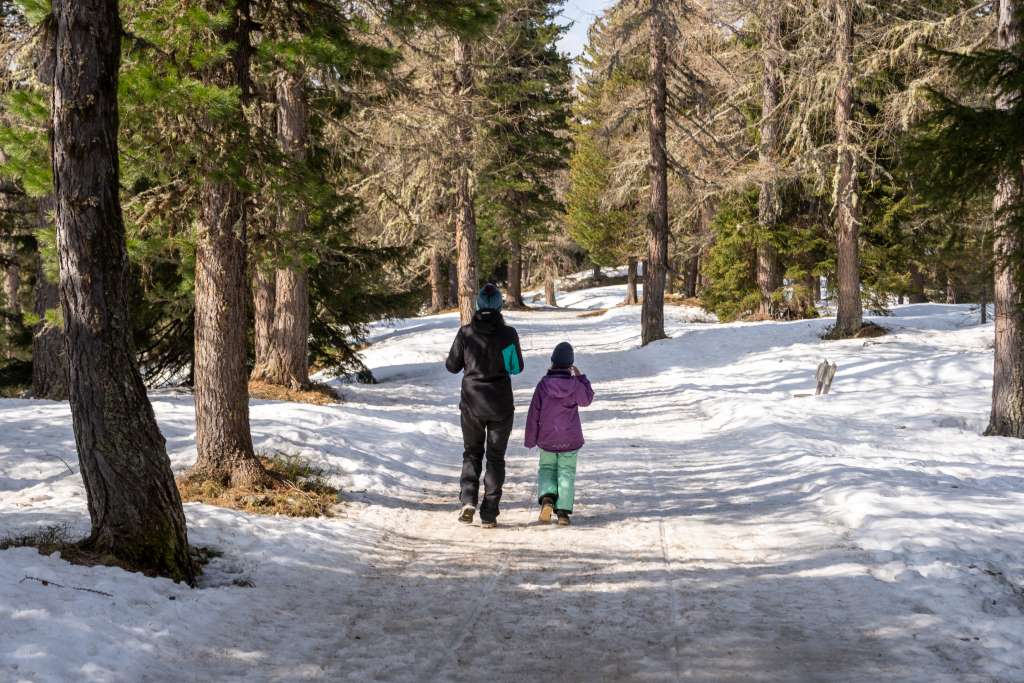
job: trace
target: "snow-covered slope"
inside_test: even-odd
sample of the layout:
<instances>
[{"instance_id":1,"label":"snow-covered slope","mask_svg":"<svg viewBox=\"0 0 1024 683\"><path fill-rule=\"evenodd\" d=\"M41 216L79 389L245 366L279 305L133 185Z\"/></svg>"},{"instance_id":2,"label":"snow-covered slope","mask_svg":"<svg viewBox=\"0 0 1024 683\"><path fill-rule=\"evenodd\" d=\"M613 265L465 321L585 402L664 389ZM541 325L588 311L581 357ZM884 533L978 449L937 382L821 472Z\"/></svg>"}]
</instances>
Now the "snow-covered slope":
<instances>
[{"instance_id":1,"label":"snow-covered slope","mask_svg":"<svg viewBox=\"0 0 1024 683\"><path fill-rule=\"evenodd\" d=\"M894 333L875 340L825 343L817 337L829 321L717 324L697 309L669 308L670 339L639 349L638 308L613 308L625 291L620 285L564 294L561 309L509 314L525 345L527 371L514 381L519 406L500 527L493 532L454 523L461 444L457 410L459 380L440 365L458 324L452 314L378 325L365 357L382 383L372 386L339 384L347 403L329 408L253 401L252 424L257 446L301 453L330 469L349 502L342 518L310 520L259 517L193 504L186 506L192 542L221 549L198 591L110 568L75 567L25 548L0 552L0 681L306 680L457 681L1024 681L1024 459L1019 441L983 437L990 388L992 331L969 306L909 305L878 321ZM0 537L63 521L84 534L88 522L66 404L0 400ZM523 413L553 345L571 340L598 396L583 416L588 442L581 454L577 511L570 529L535 525L534 456L521 447ZM191 398L164 392L152 397L177 470L195 458ZM814 367L824 356L840 365L831 396L812 398Z\"/></svg>"}]
</instances>

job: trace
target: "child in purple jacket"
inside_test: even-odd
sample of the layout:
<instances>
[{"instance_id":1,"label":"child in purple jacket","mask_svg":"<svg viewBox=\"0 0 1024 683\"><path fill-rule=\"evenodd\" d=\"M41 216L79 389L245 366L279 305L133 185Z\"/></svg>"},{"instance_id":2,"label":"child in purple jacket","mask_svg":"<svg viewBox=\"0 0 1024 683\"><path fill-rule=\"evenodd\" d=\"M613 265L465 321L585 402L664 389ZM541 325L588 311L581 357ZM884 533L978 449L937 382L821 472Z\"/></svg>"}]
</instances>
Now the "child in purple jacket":
<instances>
[{"instance_id":1,"label":"child in purple jacket","mask_svg":"<svg viewBox=\"0 0 1024 683\"><path fill-rule=\"evenodd\" d=\"M574 488L578 451L584 443L578 407L591 405L594 394L588 379L575 367L573 347L566 341L556 346L551 358L552 367L536 388L528 413L524 443L527 448L540 447L540 460L538 476L538 497L541 508L539 522L550 523L553 510L557 514L559 525L569 525L569 516L573 510Z\"/></svg>"}]
</instances>

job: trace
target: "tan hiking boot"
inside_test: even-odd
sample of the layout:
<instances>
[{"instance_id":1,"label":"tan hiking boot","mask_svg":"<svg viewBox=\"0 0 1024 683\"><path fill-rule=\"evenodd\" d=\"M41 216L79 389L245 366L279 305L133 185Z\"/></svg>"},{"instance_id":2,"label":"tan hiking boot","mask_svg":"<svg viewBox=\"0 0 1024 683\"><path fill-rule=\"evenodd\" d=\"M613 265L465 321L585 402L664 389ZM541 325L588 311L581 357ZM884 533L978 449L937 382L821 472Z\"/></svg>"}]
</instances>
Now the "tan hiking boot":
<instances>
[{"instance_id":1,"label":"tan hiking boot","mask_svg":"<svg viewBox=\"0 0 1024 683\"><path fill-rule=\"evenodd\" d=\"M554 510L552 502L548 499L544 499L539 515L538 521L543 524L547 524L551 522L552 517Z\"/></svg>"}]
</instances>

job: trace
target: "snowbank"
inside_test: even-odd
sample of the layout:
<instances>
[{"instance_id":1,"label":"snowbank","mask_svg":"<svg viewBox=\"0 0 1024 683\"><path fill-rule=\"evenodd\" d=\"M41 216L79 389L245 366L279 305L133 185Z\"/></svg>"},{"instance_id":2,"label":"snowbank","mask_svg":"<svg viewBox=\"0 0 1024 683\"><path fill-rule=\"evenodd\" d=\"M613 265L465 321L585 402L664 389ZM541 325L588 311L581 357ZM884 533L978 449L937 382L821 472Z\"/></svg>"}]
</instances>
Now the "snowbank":
<instances>
[{"instance_id":1,"label":"snowbank","mask_svg":"<svg viewBox=\"0 0 1024 683\"><path fill-rule=\"evenodd\" d=\"M327 469L348 500L344 517L312 521L259 517L194 504L186 505L191 542L219 549L198 591L110 568L73 566L29 549L0 551L0 679L13 681L314 680L588 680L797 681L1024 681L1024 458L1019 441L982 437L991 386L992 326L980 326L971 306L910 305L876 321L892 333L873 340L822 342L818 336L831 321L712 324L700 310L668 307L669 339L639 349L638 307L614 307L625 293L623 285L560 294L561 309L508 314L526 350L526 372L515 381L517 404L525 406L556 342L569 340L598 397L583 416L588 443L581 457L577 522L568 530L533 526L533 459L520 445L522 413L514 433L501 527L490 535L452 523L461 439L457 418L459 380L441 367L458 322L454 313L376 325L365 358L381 384L341 386L347 402L325 407L253 401L252 426L257 447L301 453ZM78 535L88 528L67 405L47 402L0 400L0 537L65 522ZM162 391L152 397L176 469L186 468L195 457L191 398ZM831 396L812 398L814 366L825 356L840 366Z\"/></svg>"}]
</instances>

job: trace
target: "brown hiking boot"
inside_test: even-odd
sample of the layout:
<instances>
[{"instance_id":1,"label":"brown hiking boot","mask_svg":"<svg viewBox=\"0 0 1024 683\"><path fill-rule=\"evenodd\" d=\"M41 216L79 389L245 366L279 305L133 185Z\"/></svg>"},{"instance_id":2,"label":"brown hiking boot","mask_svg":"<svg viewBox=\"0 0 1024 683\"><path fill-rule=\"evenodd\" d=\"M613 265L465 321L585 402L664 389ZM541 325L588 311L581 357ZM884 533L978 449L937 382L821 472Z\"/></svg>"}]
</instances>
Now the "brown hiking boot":
<instances>
[{"instance_id":1,"label":"brown hiking boot","mask_svg":"<svg viewBox=\"0 0 1024 683\"><path fill-rule=\"evenodd\" d=\"M550 523L554 510L552 500L546 497L541 501L541 508L538 520L541 523L546 524Z\"/></svg>"},{"instance_id":2,"label":"brown hiking boot","mask_svg":"<svg viewBox=\"0 0 1024 683\"><path fill-rule=\"evenodd\" d=\"M558 525L563 526L569 526L571 522L570 521L569 512L559 511L557 513L558 522L557 520Z\"/></svg>"}]
</instances>

